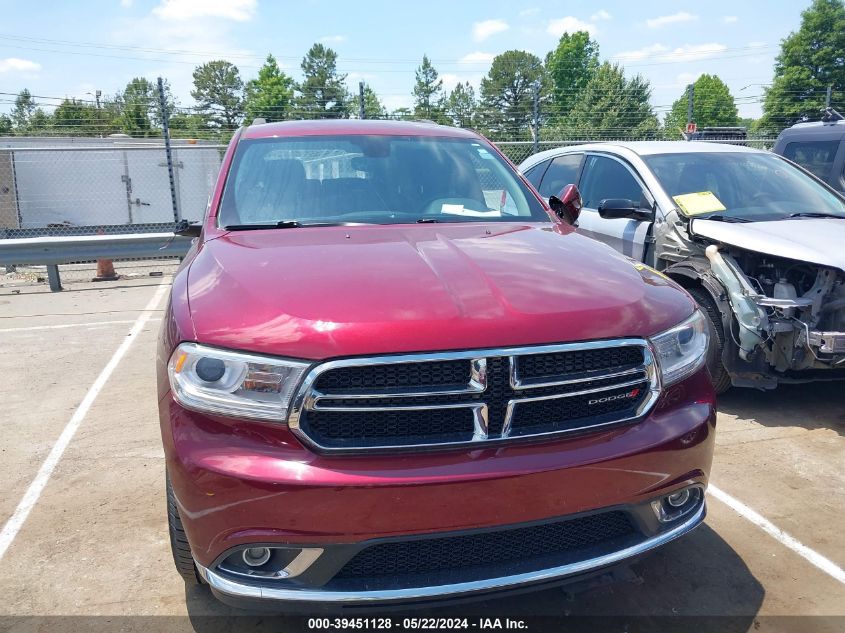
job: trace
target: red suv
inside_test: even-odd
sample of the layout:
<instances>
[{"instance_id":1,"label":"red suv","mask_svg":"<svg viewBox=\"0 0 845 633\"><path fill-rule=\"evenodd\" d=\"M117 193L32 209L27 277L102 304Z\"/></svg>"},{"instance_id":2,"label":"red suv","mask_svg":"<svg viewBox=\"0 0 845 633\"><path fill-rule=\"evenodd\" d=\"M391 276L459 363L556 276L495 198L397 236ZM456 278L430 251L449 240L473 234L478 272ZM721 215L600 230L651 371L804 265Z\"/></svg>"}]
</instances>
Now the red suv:
<instances>
[{"instance_id":1,"label":"red suv","mask_svg":"<svg viewBox=\"0 0 845 633\"><path fill-rule=\"evenodd\" d=\"M231 141L199 235L174 281L159 344L159 407L167 470L168 515L175 566L188 582L204 582L224 601L274 600L301 603L374 603L425 600L570 580L637 556L688 532L704 519L704 495L714 444L715 396L703 362L709 336L705 320L685 291L655 271L573 231L580 198L572 186L546 204L491 143L469 131L428 124L364 121L310 121L254 125L239 131Z\"/></svg>"}]
</instances>

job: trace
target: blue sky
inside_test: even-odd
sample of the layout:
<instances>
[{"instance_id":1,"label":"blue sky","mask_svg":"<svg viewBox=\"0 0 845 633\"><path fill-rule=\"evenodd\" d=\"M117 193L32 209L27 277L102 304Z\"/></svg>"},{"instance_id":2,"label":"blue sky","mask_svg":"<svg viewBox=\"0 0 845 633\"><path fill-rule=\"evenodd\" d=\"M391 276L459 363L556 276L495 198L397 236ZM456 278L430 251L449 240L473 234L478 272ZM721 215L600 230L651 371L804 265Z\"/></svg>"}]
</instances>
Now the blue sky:
<instances>
[{"instance_id":1,"label":"blue sky","mask_svg":"<svg viewBox=\"0 0 845 633\"><path fill-rule=\"evenodd\" d=\"M167 76L181 105L190 106L191 71L196 64L219 57L237 64L246 80L255 74L267 52L272 52L287 72L299 80L301 57L314 41L322 41L339 52L339 66L352 86L362 79L372 86L390 109L410 105L415 69L426 52L448 86L466 79L477 86L494 55L509 49L525 49L541 57L554 47L562 30L588 29L599 44L602 58L622 63L629 74L641 73L653 86L652 103L661 115L691 81L704 72L719 74L737 98L741 116L759 116L762 85L771 82L773 62L781 39L800 26L800 12L810 4L809 0L673 2L599 0L593 3L540 0L464 0L412 2L373 0L297 0L78 0L74 2L0 0L0 92L15 93L25 87L37 96L90 98L95 89L111 95L135 76ZM0 110L9 110L8 97L1 96Z\"/></svg>"}]
</instances>

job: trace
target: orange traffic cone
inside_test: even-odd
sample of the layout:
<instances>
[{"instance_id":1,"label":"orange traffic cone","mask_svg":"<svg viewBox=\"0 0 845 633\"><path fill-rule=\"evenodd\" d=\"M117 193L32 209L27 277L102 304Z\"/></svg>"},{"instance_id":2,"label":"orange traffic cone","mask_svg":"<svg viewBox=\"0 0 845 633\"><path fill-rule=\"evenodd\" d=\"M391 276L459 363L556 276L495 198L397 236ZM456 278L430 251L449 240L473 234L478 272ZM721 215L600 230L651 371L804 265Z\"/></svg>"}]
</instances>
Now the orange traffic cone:
<instances>
[{"instance_id":1,"label":"orange traffic cone","mask_svg":"<svg viewBox=\"0 0 845 633\"><path fill-rule=\"evenodd\" d=\"M110 281L120 279L114 268L112 259L97 259L97 269L96 276L91 281ZM97 232L98 235L103 235L104 231L100 228Z\"/></svg>"}]
</instances>

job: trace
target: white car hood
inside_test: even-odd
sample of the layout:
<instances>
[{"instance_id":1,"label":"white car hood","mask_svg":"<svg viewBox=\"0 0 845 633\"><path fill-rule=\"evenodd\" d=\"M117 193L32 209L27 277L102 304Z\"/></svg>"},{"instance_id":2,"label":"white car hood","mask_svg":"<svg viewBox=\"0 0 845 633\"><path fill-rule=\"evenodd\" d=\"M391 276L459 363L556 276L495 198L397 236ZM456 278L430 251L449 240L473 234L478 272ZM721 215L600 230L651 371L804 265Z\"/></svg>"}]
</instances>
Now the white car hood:
<instances>
[{"instance_id":1,"label":"white car hood","mask_svg":"<svg viewBox=\"0 0 845 633\"><path fill-rule=\"evenodd\" d=\"M714 241L765 254L827 266L845 270L845 219L809 218L747 223L728 223L703 219L694 219L691 223L691 232Z\"/></svg>"}]
</instances>

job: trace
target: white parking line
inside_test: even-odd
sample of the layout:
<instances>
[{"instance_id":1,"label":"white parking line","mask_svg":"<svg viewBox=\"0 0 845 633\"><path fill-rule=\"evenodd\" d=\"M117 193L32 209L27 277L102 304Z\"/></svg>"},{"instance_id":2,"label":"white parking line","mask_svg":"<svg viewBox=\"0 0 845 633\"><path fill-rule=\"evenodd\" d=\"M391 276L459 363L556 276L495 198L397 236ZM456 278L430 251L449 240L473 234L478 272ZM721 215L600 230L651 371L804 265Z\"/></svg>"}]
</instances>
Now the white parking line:
<instances>
[{"instance_id":1,"label":"white parking line","mask_svg":"<svg viewBox=\"0 0 845 633\"><path fill-rule=\"evenodd\" d=\"M96 327L105 325L126 324L135 323L135 320L113 320L109 321L104 321L80 323L61 324L55 325L27 326L10 328L0 328L0 333L24 332L29 331L60 329L79 327ZM160 317L154 317L157 319Z\"/></svg>"},{"instance_id":2,"label":"white parking line","mask_svg":"<svg viewBox=\"0 0 845 633\"><path fill-rule=\"evenodd\" d=\"M802 557L816 567L841 583L845 585L845 571L832 561L808 547L790 535L773 524L764 517L748 506L711 484L708 488L709 494L728 506L743 517L760 528L779 542Z\"/></svg>"},{"instance_id":3,"label":"white parking line","mask_svg":"<svg viewBox=\"0 0 845 633\"><path fill-rule=\"evenodd\" d=\"M135 321L129 333L100 373L85 395L82 401L76 409L30 485L13 513L0 532L0 558L1 560L23 525L47 484L55 468L93 403L115 369L154 312L169 287L169 281L162 280L150 301Z\"/></svg>"}]
</instances>

